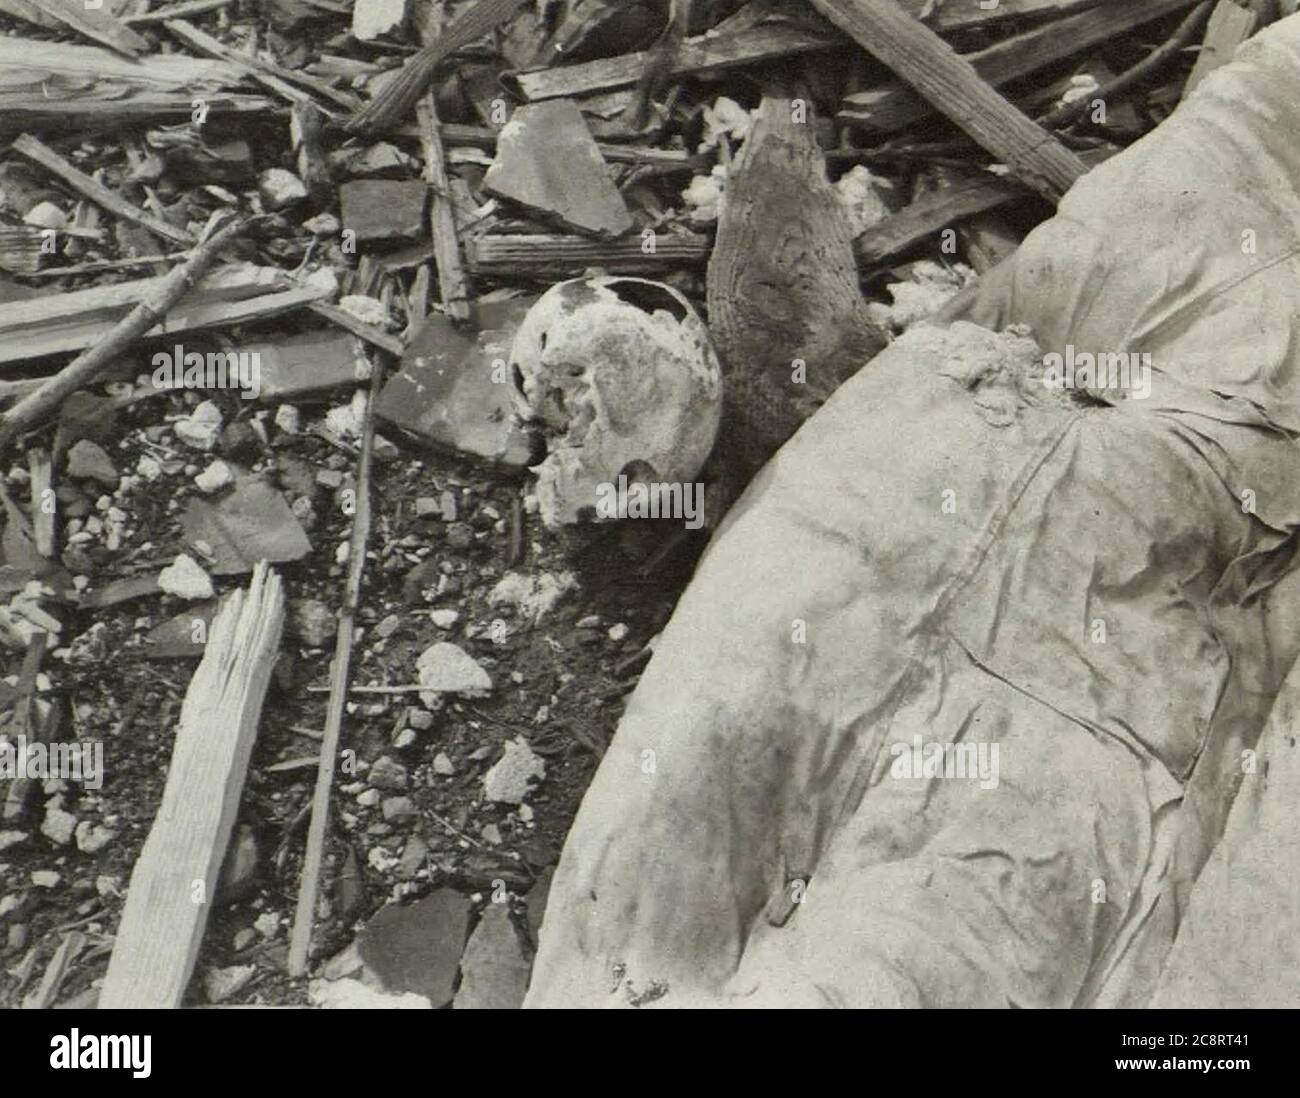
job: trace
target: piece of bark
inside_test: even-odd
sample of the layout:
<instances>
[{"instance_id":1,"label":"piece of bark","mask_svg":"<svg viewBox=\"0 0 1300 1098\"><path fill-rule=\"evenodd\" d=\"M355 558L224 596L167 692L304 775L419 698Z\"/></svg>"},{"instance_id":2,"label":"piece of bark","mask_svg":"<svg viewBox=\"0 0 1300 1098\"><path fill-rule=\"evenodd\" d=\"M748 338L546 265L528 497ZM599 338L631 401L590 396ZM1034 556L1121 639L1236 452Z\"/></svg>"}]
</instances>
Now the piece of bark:
<instances>
[{"instance_id":1,"label":"piece of bark","mask_svg":"<svg viewBox=\"0 0 1300 1098\"><path fill-rule=\"evenodd\" d=\"M359 320L345 310L323 301L312 302L309 307L312 311L349 331L369 343L397 356L403 354L404 344L400 338Z\"/></svg>"},{"instance_id":2,"label":"piece of bark","mask_svg":"<svg viewBox=\"0 0 1300 1098\"><path fill-rule=\"evenodd\" d=\"M424 179L430 184L430 227L437 270L439 293L445 310L454 320L463 321L469 317L469 293L454 216L443 144L434 96L428 93L418 105L425 162Z\"/></svg>"},{"instance_id":3,"label":"piece of bark","mask_svg":"<svg viewBox=\"0 0 1300 1098\"><path fill-rule=\"evenodd\" d=\"M698 266L707 260L710 250L708 238L699 234L657 234L651 242L638 237L613 241L599 241L557 234L510 234L483 236L466 242L466 255L471 273L482 276L514 275L518 277L553 281L579 274L589 267L601 267L611 274L630 275L661 275L674 270Z\"/></svg>"},{"instance_id":4,"label":"piece of bark","mask_svg":"<svg viewBox=\"0 0 1300 1098\"><path fill-rule=\"evenodd\" d=\"M859 286L847 215L835 189L829 184L811 120L796 122L791 100L765 96L755 123L731 169L707 278L710 331L724 371L724 407L718 449L746 481L842 383L883 347L886 339L869 318Z\"/></svg>"},{"instance_id":5,"label":"piece of bark","mask_svg":"<svg viewBox=\"0 0 1300 1098\"><path fill-rule=\"evenodd\" d=\"M816 30L774 24L760 26L728 36L706 35L685 40L672 63L669 76L705 75L748 64L832 47L841 44L839 36ZM507 78L507 83L530 102L554 98L573 97L635 85L640 78L650 58L650 51L638 51L610 58L519 73Z\"/></svg>"},{"instance_id":6,"label":"piece of bark","mask_svg":"<svg viewBox=\"0 0 1300 1098\"><path fill-rule=\"evenodd\" d=\"M297 173L306 187L312 202L320 209L328 208L333 199L333 182L326 153L323 132L326 118L323 112L313 103L303 101L291 107L290 124L291 147L296 159Z\"/></svg>"},{"instance_id":7,"label":"piece of bark","mask_svg":"<svg viewBox=\"0 0 1300 1098\"><path fill-rule=\"evenodd\" d=\"M575 103L563 98L517 108L499 135L496 158L484 176L483 191L516 203L561 226L580 233L605 238L617 237L632 228L633 220Z\"/></svg>"},{"instance_id":8,"label":"piece of bark","mask_svg":"<svg viewBox=\"0 0 1300 1098\"><path fill-rule=\"evenodd\" d=\"M811 0L815 7L908 83L981 146L1007 165L1016 176L1053 203L1087 170L1082 161L985 83L966 60L957 55L937 34L910 16L892 0Z\"/></svg>"},{"instance_id":9,"label":"piece of bark","mask_svg":"<svg viewBox=\"0 0 1300 1098\"><path fill-rule=\"evenodd\" d=\"M20 433L30 429L55 412L69 394L92 383L137 339L159 323L167 313L216 261L221 251L247 230L252 220L233 220L197 247L188 260L154 283L147 297L118 322L107 335L34 393L22 399L0 418L0 452Z\"/></svg>"},{"instance_id":10,"label":"piece of bark","mask_svg":"<svg viewBox=\"0 0 1300 1098\"><path fill-rule=\"evenodd\" d=\"M134 867L99 1001L99 1008L174 1008L180 1005L196 959L238 807L264 700L280 644L284 615L284 598L279 577L263 562L255 569L249 589L233 594L214 620L204 654L187 690L178 725L167 780L156 818Z\"/></svg>"},{"instance_id":11,"label":"piece of bark","mask_svg":"<svg viewBox=\"0 0 1300 1098\"><path fill-rule=\"evenodd\" d=\"M160 278L146 278L0 305L0 364L39 358L47 355L87 349L106 337L142 298L156 292ZM219 269L192 286L159 323L144 335L157 336L269 316L326 297L326 289L299 286L277 269L238 262Z\"/></svg>"},{"instance_id":12,"label":"piece of bark","mask_svg":"<svg viewBox=\"0 0 1300 1098\"><path fill-rule=\"evenodd\" d=\"M1230 61L1238 46L1253 35L1260 26L1261 19L1259 14L1240 5L1232 0L1219 0L1210 16L1200 53L1183 89L1182 98L1186 99L1191 93L1211 72Z\"/></svg>"},{"instance_id":13,"label":"piece of bark","mask_svg":"<svg viewBox=\"0 0 1300 1098\"><path fill-rule=\"evenodd\" d=\"M347 122L349 132L381 132L398 124L413 112L419 99L430 83L438 64L451 53L487 35L518 10L525 0L476 0L472 7L463 14L440 36L406 61L400 73L365 107L353 115Z\"/></svg>"},{"instance_id":14,"label":"piece of bark","mask_svg":"<svg viewBox=\"0 0 1300 1098\"><path fill-rule=\"evenodd\" d=\"M1120 37L1140 25L1194 5L1197 0L1132 0L1122 5L1107 6L1050 22L964 57L989 86L1000 87L1037 70L1084 51L1100 43ZM896 82L847 96L836 118L880 134L897 131L930 115L935 108L905 84Z\"/></svg>"},{"instance_id":15,"label":"piece of bark","mask_svg":"<svg viewBox=\"0 0 1300 1098\"><path fill-rule=\"evenodd\" d=\"M383 383L382 359L374 370L366 410L357 469L355 507L349 545L348 569L331 668L331 689L327 708L300 884L289 947L288 970L292 977L302 976L307 970L311 934L315 916L329 815L329 804L345 713L356 614L359 603L371 523L371 475L375 430L374 406Z\"/></svg>"},{"instance_id":16,"label":"piece of bark","mask_svg":"<svg viewBox=\"0 0 1300 1098\"><path fill-rule=\"evenodd\" d=\"M188 246L195 242L191 234L139 209L70 163L57 153L29 134L22 134L12 140L11 148L41 166L82 195L114 215L144 227L157 236L177 244Z\"/></svg>"}]
</instances>

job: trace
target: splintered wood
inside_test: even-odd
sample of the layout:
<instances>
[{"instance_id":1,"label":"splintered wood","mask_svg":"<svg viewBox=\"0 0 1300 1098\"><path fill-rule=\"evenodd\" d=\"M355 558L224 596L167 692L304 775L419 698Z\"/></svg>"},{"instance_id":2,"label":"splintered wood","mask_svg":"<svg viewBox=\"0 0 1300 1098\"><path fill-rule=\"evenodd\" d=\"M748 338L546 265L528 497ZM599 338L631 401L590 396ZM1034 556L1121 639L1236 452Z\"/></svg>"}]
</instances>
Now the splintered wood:
<instances>
[{"instance_id":1,"label":"splintered wood","mask_svg":"<svg viewBox=\"0 0 1300 1098\"><path fill-rule=\"evenodd\" d=\"M180 1004L194 966L238 807L264 699L280 643L284 614L284 597L279 577L262 562L254 570L250 587L232 594L213 620L204 654L185 696L162 802L131 877L113 952L99 999L100 1008L175 1008Z\"/></svg>"}]
</instances>

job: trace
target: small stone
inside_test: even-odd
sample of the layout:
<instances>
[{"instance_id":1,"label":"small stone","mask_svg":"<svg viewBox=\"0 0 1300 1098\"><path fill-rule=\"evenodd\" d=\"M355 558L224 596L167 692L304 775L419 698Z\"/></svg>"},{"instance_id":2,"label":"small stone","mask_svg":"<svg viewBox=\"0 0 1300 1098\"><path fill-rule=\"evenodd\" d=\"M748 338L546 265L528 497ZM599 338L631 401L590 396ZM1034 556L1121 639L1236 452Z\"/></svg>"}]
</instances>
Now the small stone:
<instances>
[{"instance_id":1,"label":"small stone","mask_svg":"<svg viewBox=\"0 0 1300 1098\"><path fill-rule=\"evenodd\" d=\"M65 846L71 843L78 824L77 817L55 805L46 809L45 816L40 829L42 834L58 845Z\"/></svg>"},{"instance_id":2,"label":"small stone","mask_svg":"<svg viewBox=\"0 0 1300 1098\"><path fill-rule=\"evenodd\" d=\"M489 801L516 805L522 802L532 781L545 778L545 763L530 747L522 737L507 742L501 759L489 769L483 778L485 798Z\"/></svg>"},{"instance_id":3,"label":"small stone","mask_svg":"<svg viewBox=\"0 0 1300 1098\"><path fill-rule=\"evenodd\" d=\"M228 847L218 879L217 892L217 905L226 905L247 899L256 892L259 858L259 851L256 833L250 826L241 823Z\"/></svg>"},{"instance_id":4,"label":"small stone","mask_svg":"<svg viewBox=\"0 0 1300 1098\"><path fill-rule=\"evenodd\" d=\"M246 465L252 465L261 457L264 437L264 428L259 432L261 425L255 422L236 421L228 424L223 429L220 441L220 451L228 458Z\"/></svg>"},{"instance_id":5,"label":"small stone","mask_svg":"<svg viewBox=\"0 0 1300 1098\"><path fill-rule=\"evenodd\" d=\"M413 993L391 994L371 988L359 980L349 978L334 981L324 980L315 980L310 983L308 993L312 1004L319 1009L371 1010L380 1009L433 1009L429 998Z\"/></svg>"},{"instance_id":6,"label":"small stone","mask_svg":"<svg viewBox=\"0 0 1300 1098\"><path fill-rule=\"evenodd\" d=\"M26 924L17 923L9 926L7 937L7 945L10 950L18 951L26 948L29 940L29 930Z\"/></svg>"},{"instance_id":7,"label":"small stone","mask_svg":"<svg viewBox=\"0 0 1300 1098\"><path fill-rule=\"evenodd\" d=\"M376 625L375 630L376 635L381 638L387 638L392 636L400 628L401 620L399 616L395 614L389 614Z\"/></svg>"},{"instance_id":8,"label":"small stone","mask_svg":"<svg viewBox=\"0 0 1300 1098\"><path fill-rule=\"evenodd\" d=\"M488 823L481 829L480 834L484 841L492 845L500 845L503 840L499 829L495 823Z\"/></svg>"},{"instance_id":9,"label":"small stone","mask_svg":"<svg viewBox=\"0 0 1300 1098\"><path fill-rule=\"evenodd\" d=\"M382 756L374 762L367 775L368 783L376 788L389 791L398 791L405 790L408 786L408 773L406 767L388 756Z\"/></svg>"},{"instance_id":10,"label":"small stone","mask_svg":"<svg viewBox=\"0 0 1300 1098\"><path fill-rule=\"evenodd\" d=\"M116 832L112 830L97 824L93 825L88 821L81 821L77 826L75 834L77 847L82 852L88 854L95 854L105 848L116 836Z\"/></svg>"},{"instance_id":11,"label":"small stone","mask_svg":"<svg viewBox=\"0 0 1300 1098\"><path fill-rule=\"evenodd\" d=\"M280 916L274 912L267 912L257 917L253 925L259 935L268 940L273 940L278 936L280 929Z\"/></svg>"},{"instance_id":12,"label":"small stone","mask_svg":"<svg viewBox=\"0 0 1300 1098\"><path fill-rule=\"evenodd\" d=\"M40 228L59 230L66 228L68 221L68 215L59 207L50 201L42 201L33 206L23 218L24 223Z\"/></svg>"},{"instance_id":13,"label":"small stone","mask_svg":"<svg viewBox=\"0 0 1300 1098\"><path fill-rule=\"evenodd\" d=\"M382 798L379 790L371 788L367 788L357 795L356 800L359 806L369 808L377 806Z\"/></svg>"},{"instance_id":14,"label":"small stone","mask_svg":"<svg viewBox=\"0 0 1300 1098\"><path fill-rule=\"evenodd\" d=\"M492 688L492 682L486 671L459 646L446 642L438 642L426 649L417 660L417 671L420 684L426 690L421 695L421 701L427 708L436 705L439 694L449 693L477 697L485 696Z\"/></svg>"},{"instance_id":15,"label":"small stone","mask_svg":"<svg viewBox=\"0 0 1300 1098\"><path fill-rule=\"evenodd\" d=\"M474 545L474 535L473 528L466 522L453 522L447 528L447 542L450 547L457 550L466 550Z\"/></svg>"},{"instance_id":16,"label":"small stone","mask_svg":"<svg viewBox=\"0 0 1300 1098\"><path fill-rule=\"evenodd\" d=\"M337 235L341 228L340 221L332 214L327 212L315 216L302 223L304 229L316 236L325 237L332 237Z\"/></svg>"},{"instance_id":17,"label":"small stone","mask_svg":"<svg viewBox=\"0 0 1300 1098\"><path fill-rule=\"evenodd\" d=\"M424 496L426 497L418 497L415 502L415 512L417 517L422 519L438 517L441 512L440 502L435 498Z\"/></svg>"},{"instance_id":18,"label":"small stone","mask_svg":"<svg viewBox=\"0 0 1300 1098\"><path fill-rule=\"evenodd\" d=\"M114 489L118 487L120 476L118 470L105 450L96 443L88 439L80 439L68 452L67 470L69 476L75 479L87 479L94 480Z\"/></svg>"},{"instance_id":19,"label":"small stone","mask_svg":"<svg viewBox=\"0 0 1300 1098\"><path fill-rule=\"evenodd\" d=\"M625 639L629 634L629 627L623 623L617 623L608 630L608 635L610 640L616 642L620 642Z\"/></svg>"},{"instance_id":20,"label":"small stone","mask_svg":"<svg viewBox=\"0 0 1300 1098\"><path fill-rule=\"evenodd\" d=\"M418 731L426 731L431 728L434 722L434 715L427 710L413 706L407 708L406 721L410 726Z\"/></svg>"},{"instance_id":21,"label":"small stone","mask_svg":"<svg viewBox=\"0 0 1300 1098\"><path fill-rule=\"evenodd\" d=\"M400 452L396 444L379 434L374 434L372 441L372 454L375 461L381 464L386 464L397 460L400 456Z\"/></svg>"},{"instance_id":22,"label":"small stone","mask_svg":"<svg viewBox=\"0 0 1300 1098\"><path fill-rule=\"evenodd\" d=\"M220 460L215 460L206 469L195 477L195 482L201 491L208 493L217 491L233 482L235 478L234 474L227 462Z\"/></svg>"},{"instance_id":23,"label":"small stone","mask_svg":"<svg viewBox=\"0 0 1300 1098\"><path fill-rule=\"evenodd\" d=\"M210 577L191 557L185 554L179 554L172 564L161 571L158 577L159 588L165 592L188 600L200 600L212 598L215 593Z\"/></svg>"},{"instance_id":24,"label":"small stone","mask_svg":"<svg viewBox=\"0 0 1300 1098\"><path fill-rule=\"evenodd\" d=\"M408 840L395 868L400 877L408 880L414 877L425 865L429 850L427 843L418 835L413 835Z\"/></svg>"},{"instance_id":25,"label":"small stone","mask_svg":"<svg viewBox=\"0 0 1300 1098\"><path fill-rule=\"evenodd\" d=\"M300 640L309 647L316 648L324 647L333 640L337 627L337 621L333 612L322 601L315 599L296 600L291 604L290 617L293 626Z\"/></svg>"},{"instance_id":26,"label":"small stone","mask_svg":"<svg viewBox=\"0 0 1300 1098\"><path fill-rule=\"evenodd\" d=\"M28 833L16 830L0 831L0 853L25 841L29 838Z\"/></svg>"},{"instance_id":27,"label":"small stone","mask_svg":"<svg viewBox=\"0 0 1300 1098\"><path fill-rule=\"evenodd\" d=\"M400 750L404 750L412 746L417 742L418 736L415 730L410 728L403 728L394 739L393 744L394 748Z\"/></svg>"},{"instance_id":28,"label":"small stone","mask_svg":"<svg viewBox=\"0 0 1300 1098\"><path fill-rule=\"evenodd\" d=\"M173 430L180 441L193 448L205 451L212 451L216 446L221 434L223 418L219 408L211 401L204 401L195 407L189 417L177 421L173 426Z\"/></svg>"},{"instance_id":29,"label":"small stone","mask_svg":"<svg viewBox=\"0 0 1300 1098\"><path fill-rule=\"evenodd\" d=\"M449 609L437 609L430 612L430 619L437 628L445 630L450 630L456 623L459 619L459 612Z\"/></svg>"},{"instance_id":30,"label":"small stone","mask_svg":"<svg viewBox=\"0 0 1300 1098\"><path fill-rule=\"evenodd\" d=\"M208 1002L215 1004L223 1002L234 996L251 982L258 969L253 965L209 969L204 976L204 989Z\"/></svg>"},{"instance_id":31,"label":"small stone","mask_svg":"<svg viewBox=\"0 0 1300 1098\"><path fill-rule=\"evenodd\" d=\"M272 211L284 209L301 201L307 197L307 190L303 182L291 172L280 168L271 168L264 171L259 178L259 195L265 208Z\"/></svg>"},{"instance_id":32,"label":"small stone","mask_svg":"<svg viewBox=\"0 0 1300 1098\"><path fill-rule=\"evenodd\" d=\"M381 300L365 295L347 295L340 299L339 307L362 323L381 328L385 327L389 320L389 313Z\"/></svg>"},{"instance_id":33,"label":"small stone","mask_svg":"<svg viewBox=\"0 0 1300 1098\"><path fill-rule=\"evenodd\" d=\"M257 939L257 933L252 927L245 927L236 932L232 939L232 947L236 952L240 952L252 946Z\"/></svg>"},{"instance_id":34,"label":"small stone","mask_svg":"<svg viewBox=\"0 0 1300 1098\"><path fill-rule=\"evenodd\" d=\"M419 811L409 797L389 797L383 801L381 809L384 820L388 822L399 822L413 818L418 817Z\"/></svg>"},{"instance_id":35,"label":"small stone","mask_svg":"<svg viewBox=\"0 0 1300 1098\"><path fill-rule=\"evenodd\" d=\"M48 870L33 871L30 875L30 879L33 885L43 888L50 889L57 887L61 880L60 874L56 872Z\"/></svg>"},{"instance_id":36,"label":"small stone","mask_svg":"<svg viewBox=\"0 0 1300 1098\"><path fill-rule=\"evenodd\" d=\"M435 773L441 776L452 776L455 772L455 768L453 762L447 754L443 752L439 752L435 756L432 762L432 766Z\"/></svg>"},{"instance_id":37,"label":"small stone","mask_svg":"<svg viewBox=\"0 0 1300 1098\"><path fill-rule=\"evenodd\" d=\"M299 410L296 406L288 404L281 404L277 409L274 420L275 427L286 434L298 434L301 429L301 415Z\"/></svg>"}]
</instances>

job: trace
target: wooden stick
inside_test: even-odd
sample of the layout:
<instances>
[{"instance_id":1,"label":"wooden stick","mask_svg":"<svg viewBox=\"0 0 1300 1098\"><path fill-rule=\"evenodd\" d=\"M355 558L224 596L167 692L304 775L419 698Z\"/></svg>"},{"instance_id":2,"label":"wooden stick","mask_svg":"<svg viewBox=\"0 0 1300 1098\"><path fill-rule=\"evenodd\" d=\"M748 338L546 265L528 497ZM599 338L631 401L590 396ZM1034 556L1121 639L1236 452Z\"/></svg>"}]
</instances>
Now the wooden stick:
<instances>
[{"instance_id":1,"label":"wooden stick","mask_svg":"<svg viewBox=\"0 0 1300 1098\"><path fill-rule=\"evenodd\" d=\"M787 56L835 46L840 40L821 31L777 24L762 25L727 36L711 34L685 40L673 61L669 76L718 71L776 57ZM636 84L645 70L652 51L636 52L587 62L519 73L507 80L528 101L560 97L573 97Z\"/></svg>"},{"instance_id":2,"label":"wooden stick","mask_svg":"<svg viewBox=\"0 0 1300 1098\"><path fill-rule=\"evenodd\" d=\"M53 558L55 545L55 510L52 505L52 492L53 470L49 452L42 447L33 447L28 453L30 477L31 503L31 512L34 544L37 552L47 559ZM51 492L51 499L46 498L46 492Z\"/></svg>"},{"instance_id":3,"label":"wooden stick","mask_svg":"<svg viewBox=\"0 0 1300 1098\"><path fill-rule=\"evenodd\" d=\"M171 19L201 14L229 6L234 0L185 0L187 1L156 11L121 17L120 21L128 25L138 25L162 22Z\"/></svg>"},{"instance_id":4,"label":"wooden stick","mask_svg":"<svg viewBox=\"0 0 1300 1098\"><path fill-rule=\"evenodd\" d=\"M895 72L979 144L1007 165L1014 174L1053 203L1087 170L1081 160L1002 97L979 77L969 62L960 57L939 36L903 11L894 0L812 0L814 7Z\"/></svg>"},{"instance_id":5,"label":"wooden stick","mask_svg":"<svg viewBox=\"0 0 1300 1098\"><path fill-rule=\"evenodd\" d=\"M406 61L400 73L365 107L348 120L347 129L351 132L380 132L395 126L408 116L431 81L438 64L451 53L482 38L515 13L524 0L478 0L447 31Z\"/></svg>"},{"instance_id":6,"label":"wooden stick","mask_svg":"<svg viewBox=\"0 0 1300 1098\"><path fill-rule=\"evenodd\" d=\"M405 345L399 337L363 322L340 307L322 301L312 302L309 307L312 311L349 331L360 338L398 357L404 353Z\"/></svg>"},{"instance_id":7,"label":"wooden stick","mask_svg":"<svg viewBox=\"0 0 1300 1098\"><path fill-rule=\"evenodd\" d=\"M12 149L45 168L87 198L115 216L142 226L161 238L186 246L193 245L194 240L191 234L145 212L140 210L90 176L75 167L57 153L29 134L21 134L11 144Z\"/></svg>"},{"instance_id":8,"label":"wooden stick","mask_svg":"<svg viewBox=\"0 0 1300 1098\"><path fill-rule=\"evenodd\" d=\"M126 315L103 340L82 354L33 394L22 399L0 419L0 452L20 433L30 429L46 417L55 413L69 394L93 382L142 334L155 326L167 312L199 279L216 261L221 251L247 230L255 219L229 222L196 248L190 258L156 283L150 294Z\"/></svg>"},{"instance_id":9,"label":"wooden stick","mask_svg":"<svg viewBox=\"0 0 1300 1098\"><path fill-rule=\"evenodd\" d=\"M375 428L374 405L382 386L384 359L380 356L373 373L363 429L357 475L356 505L349 546L348 572L336 636L335 652L331 667L331 691L328 703L300 887L291 935L288 962L288 974L295 977L305 975L308 966L310 941L319 889L331 790L335 772L345 710L356 612L359 601L371 521L370 486Z\"/></svg>"},{"instance_id":10,"label":"wooden stick","mask_svg":"<svg viewBox=\"0 0 1300 1098\"><path fill-rule=\"evenodd\" d=\"M692 154L683 149L662 149L646 146L618 145L596 142L603 158L610 162L658 167L667 170L704 171L712 165L708 157ZM468 146L491 152L496 149L499 131L495 128L456 123L447 123L439 121L439 131L445 146ZM424 131L418 123L395 128L394 133L419 138Z\"/></svg>"},{"instance_id":11,"label":"wooden stick","mask_svg":"<svg viewBox=\"0 0 1300 1098\"><path fill-rule=\"evenodd\" d=\"M1142 24L1191 6L1197 0L1132 0L1122 5L1105 7L1050 22L965 57L979 75L992 86L999 87L1039 69L1121 35ZM847 96L836 118L881 133L897 131L931 114L933 107L904 84L895 82Z\"/></svg>"},{"instance_id":12,"label":"wooden stick","mask_svg":"<svg viewBox=\"0 0 1300 1098\"><path fill-rule=\"evenodd\" d=\"M233 592L216 614L202 658L184 698L165 788L155 820L132 873L114 947L98 1003L100 1008L175 1008L180 1005L194 966L238 807L265 697L280 644L284 615L284 599L280 578L262 561L253 570L250 588Z\"/></svg>"},{"instance_id":13,"label":"wooden stick","mask_svg":"<svg viewBox=\"0 0 1300 1098\"><path fill-rule=\"evenodd\" d=\"M448 175L434 96L430 92L419 102L418 109L422 133L421 137L425 161L424 179L431 184L430 220L440 296L447 314L457 321L466 321L470 314L468 285L463 265L450 195Z\"/></svg>"},{"instance_id":14,"label":"wooden stick","mask_svg":"<svg viewBox=\"0 0 1300 1098\"><path fill-rule=\"evenodd\" d=\"M471 273L482 275L515 275L528 278L553 279L581 273L588 267L597 266L607 268L611 274L661 274L675 269L698 266L707 260L710 250L709 238L699 234L664 233L656 235L653 251L647 251L643 240L599 241L559 234L518 234L483 236L466 241L466 255Z\"/></svg>"}]
</instances>

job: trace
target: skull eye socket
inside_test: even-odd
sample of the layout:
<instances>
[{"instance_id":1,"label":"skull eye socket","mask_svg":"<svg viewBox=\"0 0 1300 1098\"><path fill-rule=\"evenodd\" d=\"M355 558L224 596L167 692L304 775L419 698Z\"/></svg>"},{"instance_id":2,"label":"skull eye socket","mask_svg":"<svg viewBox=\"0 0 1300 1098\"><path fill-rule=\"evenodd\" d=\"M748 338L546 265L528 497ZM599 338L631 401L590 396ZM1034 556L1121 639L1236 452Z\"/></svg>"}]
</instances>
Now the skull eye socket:
<instances>
[{"instance_id":1,"label":"skull eye socket","mask_svg":"<svg viewBox=\"0 0 1300 1098\"><path fill-rule=\"evenodd\" d=\"M680 323L687 319L687 309L675 296L664 287L648 282L630 279L616 279L605 283L606 287L624 302L651 314L660 310L668 312Z\"/></svg>"}]
</instances>

